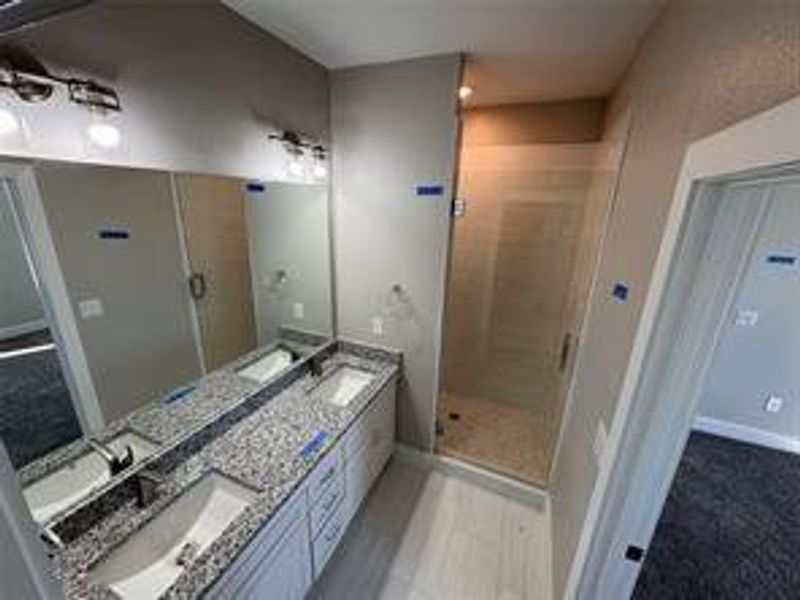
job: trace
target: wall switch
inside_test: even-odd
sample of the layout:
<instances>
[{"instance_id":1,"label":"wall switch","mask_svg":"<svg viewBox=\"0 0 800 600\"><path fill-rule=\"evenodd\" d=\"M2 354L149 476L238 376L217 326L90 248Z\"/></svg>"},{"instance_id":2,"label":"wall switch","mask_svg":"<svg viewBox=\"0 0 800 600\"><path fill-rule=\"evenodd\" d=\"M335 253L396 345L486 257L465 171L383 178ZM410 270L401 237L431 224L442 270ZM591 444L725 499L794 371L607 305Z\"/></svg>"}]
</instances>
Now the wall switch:
<instances>
[{"instance_id":1,"label":"wall switch","mask_svg":"<svg viewBox=\"0 0 800 600\"><path fill-rule=\"evenodd\" d=\"M380 317L373 317L372 322L372 330L373 334L378 335L383 335L384 328L383 325L383 319Z\"/></svg>"},{"instance_id":2,"label":"wall switch","mask_svg":"<svg viewBox=\"0 0 800 600\"><path fill-rule=\"evenodd\" d=\"M293 318L300 320L304 318L304 304L300 302L295 302L293 305Z\"/></svg>"},{"instance_id":3,"label":"wall switch","mask_svg":"<svg viewBox=\"0 0 800 600\"><path fill-rule=\"evenodd\" d=\"M104 311L102 303L100 299L89 299L79 302L78 305L79 313L84 320L96 317L102 316Z\"/></svg>"},{"instance_id":4,"label":"wall switch","mask_svg":"<svg viewBox=\"0 0 800 600\"><path fill-rule=\"evenodd\" d=\"M770 395L767 400L764 407L764 411L771 413L778 413L782 409L783 405L783 398L774 395Z\"/></svg>"},{"instance_id":5,"label":"wall switch","mask_svg":"<svg viewBox=\"0 0 800 600\"><path fill-rule=\"evenodd\" d=\"M758 311L749 309L737 311L735 322L736 326L753 326L758 322L759 315Z\"/></svg>"},{"instance_id":6,"label":"wall switch","mask_svg":"<svg viewBox=\"0 0 800 600\"><path fill-rule=\"evenodd\" d=\"M608 438L607 430L603 420L599 419L598 421L592 449L597 466L600 467L603 460Z\"/></svg>"}]
</instances>

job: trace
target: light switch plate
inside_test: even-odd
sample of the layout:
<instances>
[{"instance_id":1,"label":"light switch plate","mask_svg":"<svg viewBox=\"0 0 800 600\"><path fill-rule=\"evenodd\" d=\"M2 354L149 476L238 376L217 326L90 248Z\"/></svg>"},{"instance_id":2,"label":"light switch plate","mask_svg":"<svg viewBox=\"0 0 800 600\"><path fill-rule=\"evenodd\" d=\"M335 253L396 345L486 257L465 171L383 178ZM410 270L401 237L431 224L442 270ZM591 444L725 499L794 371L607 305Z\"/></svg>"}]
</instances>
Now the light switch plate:
<instances>
[{"instance_id":1,"label":"light switch plate","mask_svg":"<svg viewBox=\"0 0 800 600\"><path fill-rule=\"evenodd\" d=\"M293 305L293 314L294 318L300 320L304 318L304 304L300 302L295 302Z\"/></svg>"},{"instance_id":2,"label":"light switch plate","mask_svg":"<svg viewBox=\"0 0 800 600\"><path fill-rule=\"evenodd\" d=\"M100 299L95 298L81 301L78 305L79 313L84 320L96 317L102 316L104 311L102 303Z\"/></svg>"},{"instance_id":3,"label":"light switch plate","mask_svg":"<svg viewBox=\"0 0 800 600\"><path fill-rule=\"evenodd\" d=\"M595 460L598 468L601 466L603 460L608 438L606 426L603 420L599 418L592 447Z\"/></svg>"},{"instance_id":4,"label":"light switch plate","mask_svg":"<svg viewBox=\"0 0 800 600\"><path fill-rule=\"evenodd\" d=\"M759 315L758 311L750 309L745 309L741 310L738 310L736 315L735 324L738 326L754 326L758 321Z\"/></svg>"},{"instance_id":5,"label":"light switch plate","mask_svg":"<svg viewBox=\"0 0 800 600\"><path fill-rule=\"evenodd\" d=\"M373 317L372 322L372 330L373 334L378 335L383 335L384 328L383 325L383 319L380 317Z\"/></svg>"}]
</instances>

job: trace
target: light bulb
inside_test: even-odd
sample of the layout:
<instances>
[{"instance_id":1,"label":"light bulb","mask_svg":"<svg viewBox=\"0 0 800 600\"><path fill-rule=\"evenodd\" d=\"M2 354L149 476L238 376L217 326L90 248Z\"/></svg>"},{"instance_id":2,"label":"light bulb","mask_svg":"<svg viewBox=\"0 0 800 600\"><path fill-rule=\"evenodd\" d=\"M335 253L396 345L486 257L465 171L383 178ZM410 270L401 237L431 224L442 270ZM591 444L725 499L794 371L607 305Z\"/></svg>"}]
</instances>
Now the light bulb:
<instances>
[{"instance_id":1,"label":"light bulb","mask_svg":"<svg viewBox=\"0 0 800 600\"><path fill-rule=\"evenodd\" d=\"M88 129L88 134L91 140L97 145L103 148L114 148L120 145L121 139L121 133L117 127L108 123L92 123Z\"/></svg>"},{"instance_id":2,"label":"light bulb","mask_svg":"<svg viewBox=\"0 0 800 600\"><path fill-rule=\"evenodd\" d=\"M467 100L473 93L473 88L467 85L461 85L458 90L458 94L459 98L463 101Z\"/></svg>"},{"instance_id":3,"label":"light bulb","mask_svg":"<svg viewBox=\"0 0 800 600\"><path fill-rule=\"evenodd\" d=\"M303 172L303 168L301 163L297 158L290 160L289 167L289 173L293 176L297 177L301 176Z\"/></svg>"},{"instance_id":4,"label":"light bulb","mask_svg":"<svg viewBox=\"0 0 800 600\"><path fill-rule=\"evenodd\" d=\"M326 177L327 173L327 168L324 163L318 162L313 167L312 172L314 177L318 179L322 179Z\"/></svg>"},{"instance_id":5,"label":"light bulb","mask_svg":"<svg viewBox=\"0 0 800 600\"><path fill-rule=\"evenodd\" d=\"M0 109L0 136L4 136L16 133L19 129L19 122L12 112L6 109Z\"/></svg>"}]
</instances>

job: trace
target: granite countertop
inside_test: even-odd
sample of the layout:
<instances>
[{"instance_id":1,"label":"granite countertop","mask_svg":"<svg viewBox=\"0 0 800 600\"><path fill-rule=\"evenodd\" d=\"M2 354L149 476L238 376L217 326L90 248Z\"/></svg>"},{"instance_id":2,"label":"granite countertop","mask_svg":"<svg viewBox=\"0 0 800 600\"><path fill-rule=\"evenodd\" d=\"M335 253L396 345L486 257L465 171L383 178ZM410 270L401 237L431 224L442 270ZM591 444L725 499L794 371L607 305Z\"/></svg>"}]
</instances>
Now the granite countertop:
<instances>
[{"instance_id":1,"label":"granite countertop","mask_svg":"<svg viewBox=\"0 0 800 600\"><path fill-rule=\"evenodd\" d=\"M237 375L236 370L279 347L293 349L305 358L326 345L321 338L309 336L304 340L295 333L291 333L288 338L255 349L193 382L187 382L186 387L193 386L179 401L167 402L160 398L145 405L128 415L109 424L107 428L94 436L101 441L107 441L126 430L132 430L159 446L168 446L197 429L210 420L223 413L230 407L259 391L264 385ZM44 476L68 462L88 452L89 448L84 438L79 438L27 465L17 473L23 487Z\"/></svg>"},{"instance_id":2,"label":"granite countertop","mask_svg":"<svg viewBox=\"0 0 800 600\"><path fill-rule=\"evenodd\" d=\"M310 460L301 456L301 449L320 431L328 432L332 440L338 439L375 397L378 391L397 375L400 365L399 355L340 342L323 364L326 372L344 364L372 371L377 377L346 407L337 407L322 400L318 394L306 394L311 378L306 372L290 381L288 386L269 386L253 395L241 405L149 465L166 477L156 501L144 509L137 508L131 480L124 483L56 526L55 530L65 542L65 547L54 554L53 560L67 598L109 599L117 597L111 590L90 580L89 570L203 476L214 470L260 490L257 499L227 527L221 536L204 552L198 556L161 598L193 598L202 594L230 565L239 553L299 486L318 461L332 445L328 445ZM240 388L230 389L224 376L217 380L212 376L207 377L207 393L223 403L229 393L239 397Z\"/></svg>"}]
</instances>

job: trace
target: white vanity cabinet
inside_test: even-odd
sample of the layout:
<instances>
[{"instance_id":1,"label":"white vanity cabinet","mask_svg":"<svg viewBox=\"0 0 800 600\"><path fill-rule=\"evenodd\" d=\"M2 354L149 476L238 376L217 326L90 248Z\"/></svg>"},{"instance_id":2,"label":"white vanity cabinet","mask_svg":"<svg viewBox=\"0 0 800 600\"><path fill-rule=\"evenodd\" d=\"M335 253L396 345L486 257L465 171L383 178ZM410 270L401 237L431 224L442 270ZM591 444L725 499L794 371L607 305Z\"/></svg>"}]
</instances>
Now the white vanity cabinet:
<instances>
[{"instance_id":1,"label":"white vanity cabinet","mask_svg":"<svg viewBox=\"0 0 800 600\"><path fill-rule=\"evenodd\" d=\"M307 477L300 489L281 507L275 517L262 530L209 592L207 597L217 600L302 600L314 581L319 576L341 540L347 527L370 488L390 457L394 446L396 378L392 378L384 387L363 414L354 422L340 441L328 452Z\"/></svg>"}]
</instances>

